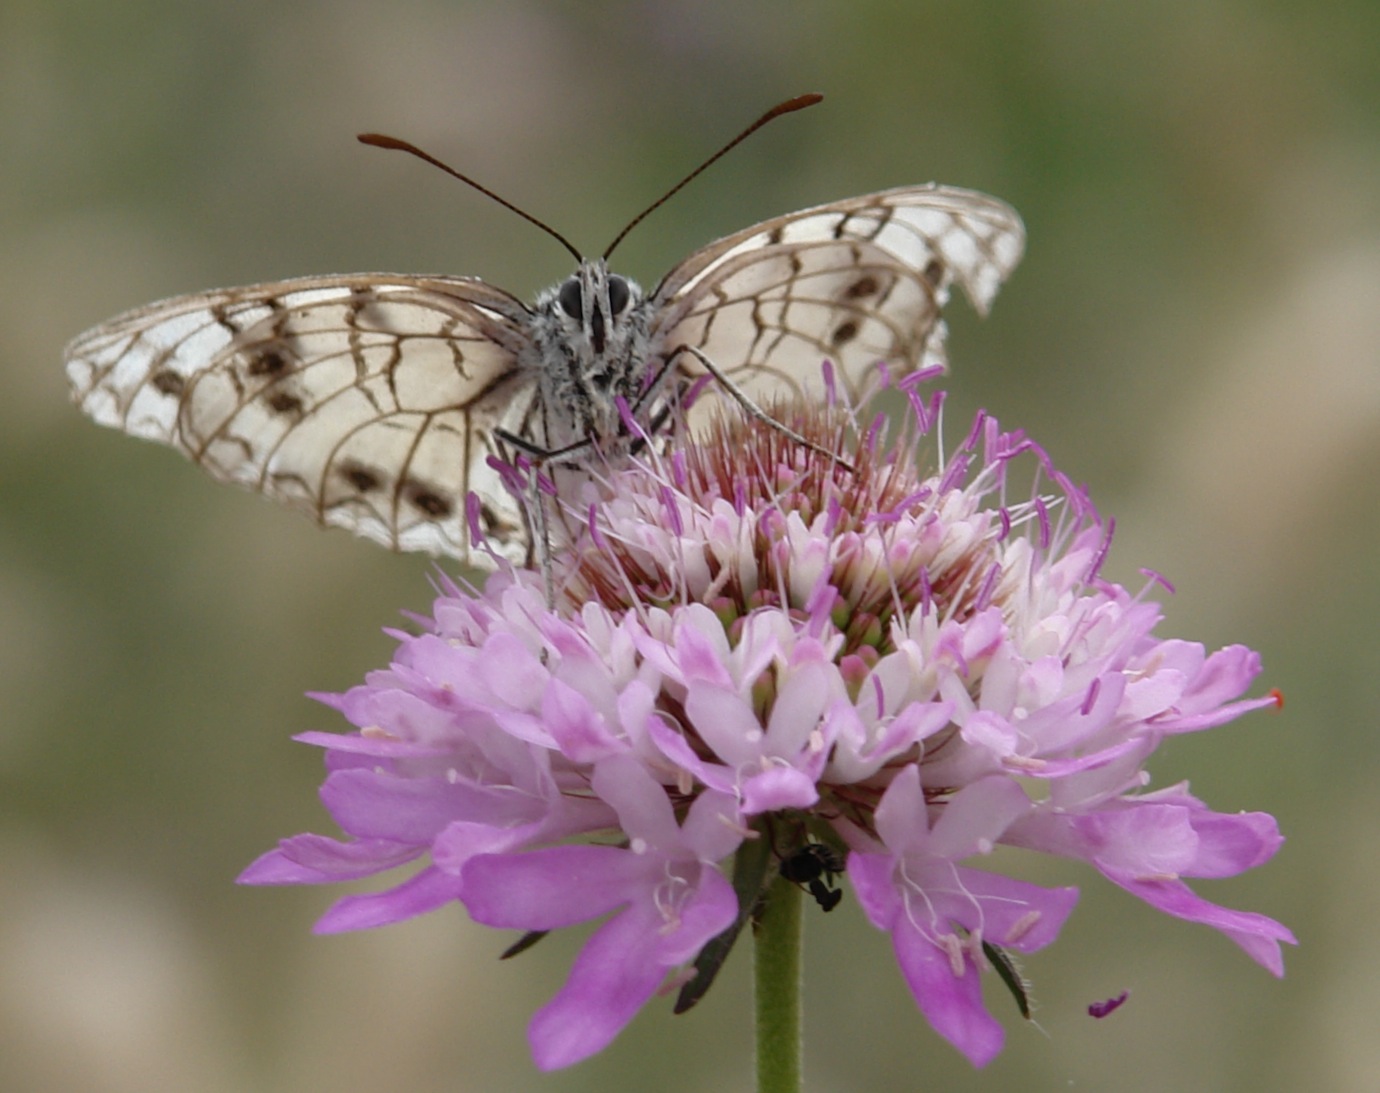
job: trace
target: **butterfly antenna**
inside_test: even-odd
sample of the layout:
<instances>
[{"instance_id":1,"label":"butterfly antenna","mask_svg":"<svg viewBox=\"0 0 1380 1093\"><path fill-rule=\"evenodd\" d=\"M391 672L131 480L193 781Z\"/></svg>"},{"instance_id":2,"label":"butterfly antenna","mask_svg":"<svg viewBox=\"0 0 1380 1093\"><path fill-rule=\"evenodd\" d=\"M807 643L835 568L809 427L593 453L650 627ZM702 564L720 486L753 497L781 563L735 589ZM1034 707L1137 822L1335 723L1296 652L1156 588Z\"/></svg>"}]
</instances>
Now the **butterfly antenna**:
<instances>
[{"instance_id":1,"label":"butterfly antenna","mask_svg":"<svg viewBox=\"0 0 1380 1093\"><path fill-rule=\"evenodd\" d=\"M663 204L711 165L753 133L777 117L814 105L824 99L821 94L809 93L783 101L770 109L697 167L667 192L628 223L603 252L603 256L606 260L628 233L652 212Z\"/></svg>"},{"instance_id":2,"label":"butterfly antenna","mask_svg":"<svg viewBox=\"0 0 1380 1093\"><path fill-rule=\"evenodd\" d=\"M577 262L583 261L583 256L564 236L542 221L465 175L412 144L397 138L377 133L366 133L356 136L361 143L380 148L407 152L442 170L453 177L467 184L534 225L558 241L573 255Z\"/></svg>"}]
</instances>

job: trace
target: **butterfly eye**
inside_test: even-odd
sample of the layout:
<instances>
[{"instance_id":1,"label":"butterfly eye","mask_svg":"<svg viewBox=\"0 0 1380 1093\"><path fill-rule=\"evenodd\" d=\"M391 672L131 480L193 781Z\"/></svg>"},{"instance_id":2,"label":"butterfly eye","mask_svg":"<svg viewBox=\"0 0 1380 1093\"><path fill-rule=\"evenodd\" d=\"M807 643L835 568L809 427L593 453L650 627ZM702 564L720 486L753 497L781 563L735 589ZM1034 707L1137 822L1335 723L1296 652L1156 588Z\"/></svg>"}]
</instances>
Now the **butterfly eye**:
<instances>
[{"instance_id":1,"label":"butterfly eye","mask_svg":"<svg viewBox=\"0 0 1380 1093\"><path fill-rule=\"evenodd\" d=\"M608 294L611 314L615 316L621 313L628 305L630 294L628 283L624 278L616 275L611 275L608 280Z\"/></svg>"},{"instance_id":2,"label":"butterfly eye","mask_svg":"<svg viewBox=\"0 0 1380 1093\"><path fill-rule=\"evenodd\" d=\"M561 308L569 317L577 319L582 318L582 294L580 282L576 278L571 278L562 284L558 296L558 303Z\"/></svg>"}]
</instances>

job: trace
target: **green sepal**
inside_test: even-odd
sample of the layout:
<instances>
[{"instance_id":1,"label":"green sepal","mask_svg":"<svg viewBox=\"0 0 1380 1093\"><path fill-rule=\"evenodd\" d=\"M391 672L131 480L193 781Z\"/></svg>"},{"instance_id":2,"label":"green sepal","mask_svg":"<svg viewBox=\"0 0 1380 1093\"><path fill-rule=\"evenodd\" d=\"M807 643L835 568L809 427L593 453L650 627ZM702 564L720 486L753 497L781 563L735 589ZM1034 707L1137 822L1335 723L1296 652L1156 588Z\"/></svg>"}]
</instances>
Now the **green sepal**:
<instances>
[{"instance_id":1,"label":"green sepal","mask_svg":"<svg viewBox=\"0 0 1380 1093\"><path fill-rule=\"evenodd\" d=\"M738 913L733 923L703 947L694 963L695 976L680 989L673 1012L679 1014L688 1011L705 995L723 965L747 922L755 916L764 893L773 878L771 868L773 857L768 839L759 833L758 837L743 841L735 855L732 882L738 901Z\"/></svg>"}]
</instances>

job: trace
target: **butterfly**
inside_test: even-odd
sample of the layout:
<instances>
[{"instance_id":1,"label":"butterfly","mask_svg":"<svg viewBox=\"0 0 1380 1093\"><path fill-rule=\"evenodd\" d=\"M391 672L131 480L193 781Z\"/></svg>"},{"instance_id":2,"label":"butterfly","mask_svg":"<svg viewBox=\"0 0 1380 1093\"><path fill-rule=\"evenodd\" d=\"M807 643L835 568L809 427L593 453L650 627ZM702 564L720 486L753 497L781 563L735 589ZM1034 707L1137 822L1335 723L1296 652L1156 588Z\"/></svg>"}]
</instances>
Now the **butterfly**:
<instances>
[{"instance_id":1,"label":"butterfly","mask_svg":"<svg viewBox=\"0 0 1380 1093\"><path fill-rule=\"evenodd\" d=\"M493 458L502 451L577 463L626 430L628 407L649 431L666 419L666 407L710 371L740 399L758 401L783 394L804 397L827 357L847 395L854 396L880 361L901 372L944 362L942 309L955 280L981 314L1023 254L1024 230L1014 209L979 192L931 184L886 190L778 216L713 242L674 266L650 292L608 268L607 256L628 229L598 259L585 258L553 230L408 144L371 134L361 141L415 152L557 236L578 260L574 274L527 303L474 277L372 273L304 278L179 296L127 312L78 336L66 349L66 369L75 402L96 422L175 447L219 480L253 489L332 525L400 551L423 551L490 568L496 557L528 563L534 550L531 514ZM673 193L766 120L819 100L805 95L775 107L683 180ZM689 429L702 421L711 400L700 398L688 414Z\"/></svg>"}]
</instances>

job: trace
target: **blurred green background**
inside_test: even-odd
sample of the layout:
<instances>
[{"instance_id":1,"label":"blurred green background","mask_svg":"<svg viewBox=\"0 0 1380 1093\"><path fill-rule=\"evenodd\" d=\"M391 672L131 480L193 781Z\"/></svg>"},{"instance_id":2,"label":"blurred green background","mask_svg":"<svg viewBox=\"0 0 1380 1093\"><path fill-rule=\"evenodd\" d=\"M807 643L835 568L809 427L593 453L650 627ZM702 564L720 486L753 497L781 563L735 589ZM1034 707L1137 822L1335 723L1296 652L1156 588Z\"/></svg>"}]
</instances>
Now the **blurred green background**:
<instances>
[{"instance_id":1,"label":"blurred green background","mask_svg":"<svg viewBox=\"0 0 1380 1093\"><path fill-rule=\"evenodd\" d=\"M1379 1083L1380 731L1380 564L1380 5L1351 3L586 3L6 2L0 9L0 970L0 1089L249 1091L748 1090L751 1071L746 952L695 1013L675 1020L659 1000L603 1055L563 1074L537 1075L526 1056L525 1020L561 983L578 938L553 938L511 965L494 959L510 939L469 924L459 908L381 931L323 939L307 933L336 891L236 888L235 874L282 835L331 827L315 798L321 758L288 735L342 724L302 692L346 688L390 654L383 627L429 602L425 558L394 556L210 481L174 453L93 427L68 405L59 353L69 337L123 309L177 292L298 275L380 269L476 274L526 296L567 274L570 261L553 242L438 172L355 144L355 132L380 129L416 141L546 219L590 252L697 160L775 100L810 89L827 93L825 105L775 124L662 209L621 248L619 268L647 283L696 246L757 220L822 201L932 178L1001 195L1027 219L1029 254L984 324L953 307L951 436L979 404L1032 433L1119 524L1107 573L1137 588L1145 565L1176 580L1162 633L1258 648L1288 707L1166 746L1152 767L1159 785L1186 777L1214 808L1273 811L1290 840L1272 864L1245 878L1197 886L1210 899L1279 917L1301 938L1279 983L1209 929L1168 920L1067 862L1032 867L1045 883L1083 883L1084 898L1057 944L1031 960L1039 1029L988 988L1010 1038L999 1061L976 1073L926 1028L903 987L886 938L867 927L854 902L809 921L807 1073L811 1090L1373 1090ZM1106 1021L1088 1019L1085 1005L1130 987L1131 1002Z\"/></svg>"}]
</instances>

